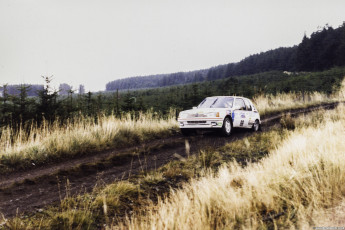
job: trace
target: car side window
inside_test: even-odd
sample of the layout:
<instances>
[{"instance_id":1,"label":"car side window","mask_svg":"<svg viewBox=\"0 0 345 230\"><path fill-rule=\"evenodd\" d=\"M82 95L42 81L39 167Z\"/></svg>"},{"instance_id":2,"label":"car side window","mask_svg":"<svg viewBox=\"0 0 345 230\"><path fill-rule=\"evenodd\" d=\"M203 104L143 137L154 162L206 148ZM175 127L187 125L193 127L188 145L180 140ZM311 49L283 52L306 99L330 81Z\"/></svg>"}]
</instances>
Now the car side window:
<instances>
[{"instance_id":1,"label":"car side window","mask_svg":"<svg viewBox=\"0 0 345 230\"><path fill-rule=\"evenodd\" d=\"M233 98L225 98L225 107L227 108L231 108L233 105Z\"/></svg>"},{"instance_id":2,"label":"car side window","mask_svg":"<svg viewBox=\"0 0 345 230\"><path fill-rule=\"evenodd\" d=\"M245 102L247 112L248 111L252 111L252 107L250 102L246 99L244 100Z\"/></svg>"},{"instance_id":3,"label":"car side window","mask_svg":"<svg viewBox=\"0 0 345 230\"><path fill-rule=\"evenodd\" d=\"M237 98L235 101L235 107L239 107L239 110L246 110L246 107L244 102L243 99Z\"/></svg>"}]
</instances>

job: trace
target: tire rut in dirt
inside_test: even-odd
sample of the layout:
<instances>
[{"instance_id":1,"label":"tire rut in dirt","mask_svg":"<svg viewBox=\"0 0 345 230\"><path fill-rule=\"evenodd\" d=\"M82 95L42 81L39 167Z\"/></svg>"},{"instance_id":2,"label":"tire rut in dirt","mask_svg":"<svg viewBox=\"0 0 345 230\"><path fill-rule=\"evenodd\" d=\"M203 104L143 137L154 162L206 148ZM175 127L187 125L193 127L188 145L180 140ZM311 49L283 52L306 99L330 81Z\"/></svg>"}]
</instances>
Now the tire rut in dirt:
<instances>
[{"instance_id":1,"label":"tire rut in dirt","mask_svg":"<svg viewBox=\"0 0 345 230\"><path fill-rule=\"evenodd\" d=\"M71 195L82 194L86 192L91 192L95 186L108 184L118 180L127 179L130 175L152 170L166 164L172 160L176 160L176 154L183 157L187 157L184 140L188 140L191 147L190 154L197 154L199 150L209 146L213 148L219 147L236 139L239 139L251 134L248 131L236 130L231 137L222 137L215 133L205 133L187 138L173 146L134 156L123 161L121 165L115 165L106 169L90 167L86 165L81 167L82 171L75 173L72 168L70 171L61 171L56 175L47 175L32 179L27 179L20 183L15 183L10 187L0 190L0 212L9 217L16 215L18 209L19 213L28 212L34 212L47 205L57 203L68 194Z\"/></svg>"}]
</instances>

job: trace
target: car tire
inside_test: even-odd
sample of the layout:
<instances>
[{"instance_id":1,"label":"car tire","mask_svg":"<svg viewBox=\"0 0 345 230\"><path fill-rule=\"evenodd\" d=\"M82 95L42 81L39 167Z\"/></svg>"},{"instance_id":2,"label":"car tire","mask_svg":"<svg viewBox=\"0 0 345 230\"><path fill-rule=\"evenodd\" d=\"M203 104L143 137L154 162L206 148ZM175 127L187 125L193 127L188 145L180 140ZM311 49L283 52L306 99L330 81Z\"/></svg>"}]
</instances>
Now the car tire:
<instances>
[{"instance_id":1,"label":"car tire","mask_svg":"<svg viewBox=\"0 0 345 230\"><path fill-rule=\"evenodd\" d=\"M223 136L230 136L230 135L232 131L233 126L231 121L229 117L226 117L223 122L223 126L222 127L221 132Z\"/></svg>"},{"instance_id":2,"label":"car tire","mask_svg":"<svg viewBox=\"0 0 345 230\"><path fill-rule=\"evenodd\" d=\"M194 129L186 128L180 128L182 135L187 136L189 136L193 134L194 132L195 134L195 130Z\"/></svg>"},{"instance_id":3,"label":"car tire","mask_svg":"<svg viewBox=\"0 0 345 230\"><path fill-rule=\"evenodd\" d=\"M254 124L253 122L252 131L255 132L256 132L260 130L260 125L259 120L255 120Z\"/></svg>"}]
</instances>

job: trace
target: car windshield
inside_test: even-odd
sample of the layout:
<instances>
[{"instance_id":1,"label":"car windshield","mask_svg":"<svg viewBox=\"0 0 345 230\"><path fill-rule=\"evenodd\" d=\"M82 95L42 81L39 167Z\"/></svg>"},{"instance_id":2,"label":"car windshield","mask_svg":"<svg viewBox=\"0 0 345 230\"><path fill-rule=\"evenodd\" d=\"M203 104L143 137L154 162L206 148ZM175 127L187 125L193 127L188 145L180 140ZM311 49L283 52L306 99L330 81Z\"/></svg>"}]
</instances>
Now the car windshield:
<instances>
[{"instance_id":1,"label":"car windshield","mask_svg":"<svg viewBox=\"0 0 345 230\"><path fill-rule=\"evenodd\" d=\"M199 104L198 108L228 108L232 107L234 99L231 97L209 97L211 98L206 98Z\"/></svg>"}]
</instances>

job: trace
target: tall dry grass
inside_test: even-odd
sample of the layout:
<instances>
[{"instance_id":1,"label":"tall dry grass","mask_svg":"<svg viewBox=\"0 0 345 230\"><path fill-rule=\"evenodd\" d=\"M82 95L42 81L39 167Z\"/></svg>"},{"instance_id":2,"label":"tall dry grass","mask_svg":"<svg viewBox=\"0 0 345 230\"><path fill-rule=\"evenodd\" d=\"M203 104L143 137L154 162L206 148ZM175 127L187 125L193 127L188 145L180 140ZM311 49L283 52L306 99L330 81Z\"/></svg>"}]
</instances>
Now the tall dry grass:
<instances>
[{"instance_id":1,"label":"tall dry grass","mask_svg":"<svg viewBox=\"0 0 345 230\"><path fill-rule=\"evenodd\" d=\"M29 161L34 164L40 163L66 156L71 156L77 154L82 154L93 151L102 150L112 147L125 147L155 138L159 138L170 135L172 130L177 130L178 126L174 116L174 111L165 120L160 117L155 117L151 111L147 113L140 113L138 118L132 118L129 113L121 119L117 118L113 115L109 116L99 116L97 120L87 117L81 117L72 121L69 121L62 125L57 121L52 124L43 123L41 127L31 126L30 131L26 132L22 129L17 132L8 127L2 129L0 140L0 164L11 167L26 166L22 163Z\"/></svg>"},{"instance_id":2,"label":"tall dry grass","mask_svg":"<svg viewBox=\"0 0 345 230\"><path fill-rule=\"evenodd\" d=\"M178 125L174 117L175 113L172 110L167 119L158 118L154 116L153 112L141 113L138 119L133 119L129 114L120 120L114 116L99 116L96 123L94 119L82 116L66 123L62 127L58 121L52 124L43 123L43 125L39 127L32 126L28 132L22 129L15 133L10 127L5 127L0 130L0 172L8 170L27 167L28 165L44 163L48 161L53 161L60 158L93 151L103 150L112 147L118 147L129 146L135 143L169 135L172 129L178 130ZM254 98L254 101L261 115L267 114L288 109L306 107L311 105L334 101L341 101L345 100L345 79L340 89L331 95L326 95L318 92L303 95L299 93L294 93L271 95L261 95Z\"/></svg>"},{"instance_id":3,"label":"tall dry grass","mask_svg":"<svg viewBox=\"0 0 345 230\"><path fill-rule=\"evenodd\" d=\"M324 93L317 92L307 93L296 92L284 93L279 93L275 95L269 94L264 94L258 95L253 98L254 103L257 107L257 108L261 115L268 114L285 110L292 109L308 107L308 106L326 103L341 101L345 101L345 79L344 79L339 89L334 91L332 94L328 95Z\"/></svg>"},{"instance_id":4,"label":"tall dry grass","mask_svg":"<svg viewBox=\"0 0 345 230\"><path fill-rule=\"evenodd\" d=\"M345 106L340 106L334 111L325 113L320 121L304 127L298 127L288 135L282 142L269 156L258 163L250 164L244 168L235 162L222 166L217 173L207 172L204 177L193 180L182 189L171 192L170 197L159 200L157 205L151 205L145 215L135 216L119 227L129 229L247 229L286 228L301 229L313 227L326 222L327 215L319 214L326 213L341 202L345 194Z\"/></svg>"}]
</instances>

